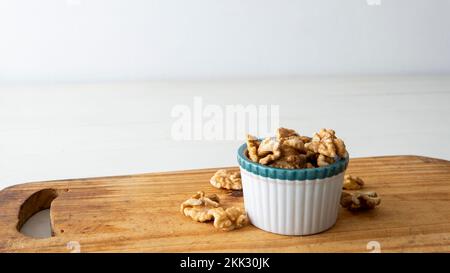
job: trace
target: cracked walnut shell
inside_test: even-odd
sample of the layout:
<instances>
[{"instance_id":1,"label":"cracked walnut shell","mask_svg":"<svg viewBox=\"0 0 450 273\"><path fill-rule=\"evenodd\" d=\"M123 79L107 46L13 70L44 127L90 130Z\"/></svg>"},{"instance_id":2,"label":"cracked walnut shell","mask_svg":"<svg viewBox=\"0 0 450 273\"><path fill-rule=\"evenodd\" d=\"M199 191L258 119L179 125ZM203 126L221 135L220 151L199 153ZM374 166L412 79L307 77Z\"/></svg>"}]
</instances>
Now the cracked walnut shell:
<instances>
[{"instance_id":1,"label":"cracked walnut shell","mask_svg":"<svg viewBox=\"0 0 450 273\"><path fill-rule=\"evenodd\" d=\"M205 196L205 193L203 191L199 191L189 199L181 204L181 212L186 216L191 217L194 221L203 222L212 220L213 216L209 212L210 209L219 207L219 198L216 194Z\"/></svg>"},{"instance_id":2,"label":"cracked walnut shell","mask_svg":"<svg viewBox=\"0 0 450 273\"><path fill-rule=\"evenodd\" d=\"M354 193L342 192L340 203L343 207L352 210L368 209L372 209L379 205L381 201L380 197L378 196L376 192L358 192Z\"/></svg>"},{"instance_id":3,"label":"cracked walnut shell","mask_svg":"<svg viewBox=\"0 0 450 273\"><path fill-rule=\"evenodd\" d=\"M361 189L364 185L364 181L360 178L355 176L347 175L344 176L343 189L350 190L357 190Z\"/></svg>"},{"instance_id":4,"label":"cracked walnut shell","mask_svg":"<svg viewBox=\"0 0 450 273\"><path fill-rule=\"evenodd\" d=\"M234 171L222 169L216 172L210 180L210 182L214 187L218 188L222 188L230 190L241 190L242 188L241 176L239 171Z\"/></svg>"}]
</instances>

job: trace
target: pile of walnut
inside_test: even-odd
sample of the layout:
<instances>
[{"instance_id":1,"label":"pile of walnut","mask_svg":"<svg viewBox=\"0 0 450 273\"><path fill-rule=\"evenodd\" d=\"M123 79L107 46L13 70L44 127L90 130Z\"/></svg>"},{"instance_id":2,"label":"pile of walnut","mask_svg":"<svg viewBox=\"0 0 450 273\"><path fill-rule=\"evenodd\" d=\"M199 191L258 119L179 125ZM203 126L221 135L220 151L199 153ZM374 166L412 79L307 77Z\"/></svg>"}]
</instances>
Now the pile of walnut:
<instances>
[{"instance_id":1,"label":"pile of walnut","mask_svg":"<svg viewBox=\"0 0 450 273\"><path fill-rule=\"evenodd\" d=\"M225 208L221 207L219 197L215 194L206 197L204 192L200 191L181 204L181 212L186 216L191 217L193 221L204 222L214 220L213 224L215 228L225 231L230 231L234 229L240 228L248 224L249 222L246 212L242 208L233 207Z\"/></svg>"},{"instance_id":2,"label":"pile of walnut","mask_svg":"<svg viewBox=\"0 0 450 273\"><path fill-rule=\"evenodd\" d=\"M244 209L236 207L232 207L224 208L220 203L219 197L215 194L207 196L206 197L204 191L200 191L181 204L181 213L195 221L200 222L207 222L212 221L215 228L225 231L229 231L240 228L248 224L249 220ZM216 188L222 189L233 190L233 192L242 192L242 185L240 172L231 170L221 169L216 172L210 179L210 184Z\"/></svg>"},{"instance_id":3,"label":"pile of walnut","mask_svg":"<svg viewBox=\"0 0 450 273\"><path fill-rule=\"evenodd\" d=\"M261 141L252 135L247 135L247 157L252 161L261 164L279 168L292 169L313 168L326 166L335 162L341 158L349 157L348 156L344 142L335 136L335 131L331 129L322 129L311 138L306 136L302 136L294 130L285 128L279 128L276 133L276 138L268 137Z\"/></svg>"},{"instance_id":4,"label":"pile of walnut","mask_svg":"<svg viewBox=\"0 0 450 273\"><path fill-rule=\"evenodd\" d=\"M381 203L381 199L376 192L356 192L352 193L344 191L342 193L340 202L341 206L350 210L356 210L373 209ZM345 190L357 190L361 189L364 185L364 181L358 177L354 177L350 175L345 175L344 179L343 188Z\"/></svg>"},{"instance_id":5,"label":"pile of walnut","mask_svg":"<svg viewBox=\"0 0 450 273\"><path fill-rule=\"evenodd\" d=\"M313 168L326 166L348 156L344 142L335 136L335 131L331 129L322 129L311 138L298 134L294 129L278 128L275 138L266 138L261 141L252 135L247 135L247 155L250 160L257 163L274 167L292 169ZM220 203L219 197L215 194L206 196L204 191L200 191L181 204L181 213L197 222L212 222L215 228L226 231L237 229L247 225L249 220L244 209L236 207L224 208ZM341 198L341 205L351 210L366 209L371 209L380 204L381 200L375 192L359 192L353 193L343 192ZM217 171L210 179L210 184L216 188L230 190L237 194L232 196L242 196L242 184L240 172L222 169ZM347 190L360 190L365 183L359 178L345 175L343 188Z\"/></svg>"}]
</instances>

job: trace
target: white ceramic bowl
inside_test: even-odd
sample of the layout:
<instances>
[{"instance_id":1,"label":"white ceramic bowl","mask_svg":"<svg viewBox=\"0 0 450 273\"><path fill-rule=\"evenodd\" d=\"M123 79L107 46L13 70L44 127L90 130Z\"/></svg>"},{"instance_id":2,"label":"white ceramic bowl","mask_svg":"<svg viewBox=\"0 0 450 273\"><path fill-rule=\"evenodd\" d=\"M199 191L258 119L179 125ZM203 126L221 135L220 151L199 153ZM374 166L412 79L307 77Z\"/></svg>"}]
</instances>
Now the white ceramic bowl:
<instances>
[{"instance_id":1,"label":"white ceramic bowl","mask_svg":"<svg viewBox=\"0 0 450 273\"><path fill-rule=\"evenodd\" d=\"M332 227L336 222L338 213L344 173L348 163L348 158L343 158L328 166L310 169L283 169L270 167L250 161L246 155L246 143L238 149L238 160L240 167L243 185L244 205L250 220L254 226L269 232L285 235L309 235L324 231Z\"/></svg>"}]
</instances>

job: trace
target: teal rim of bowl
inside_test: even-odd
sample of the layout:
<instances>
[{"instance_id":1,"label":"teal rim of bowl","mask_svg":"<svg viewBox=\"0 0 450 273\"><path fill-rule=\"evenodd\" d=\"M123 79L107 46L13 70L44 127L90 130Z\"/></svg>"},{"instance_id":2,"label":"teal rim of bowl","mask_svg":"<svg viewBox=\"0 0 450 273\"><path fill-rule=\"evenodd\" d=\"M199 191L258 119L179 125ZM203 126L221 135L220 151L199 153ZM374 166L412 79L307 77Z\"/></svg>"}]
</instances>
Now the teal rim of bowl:
<instances>
[{"instance_id":1,"label":"teal rim of bowl","mask_svg":"<svg viewBox=\"0 0 450 273\"><path fill-rule=\"evenodd\" d=\"M244 144L239 147L238 152L237 159L240 167L249 172L259 176L266 177L274 179L287 180L307 180L322 179L334 176L341 173L345 171L348 165L349 157L339 159L339 160L334 163L327 166L314 168L302 169L285 169L267 166L249 160L245 154L248 145Z\"/></svg>"}]
</instances>

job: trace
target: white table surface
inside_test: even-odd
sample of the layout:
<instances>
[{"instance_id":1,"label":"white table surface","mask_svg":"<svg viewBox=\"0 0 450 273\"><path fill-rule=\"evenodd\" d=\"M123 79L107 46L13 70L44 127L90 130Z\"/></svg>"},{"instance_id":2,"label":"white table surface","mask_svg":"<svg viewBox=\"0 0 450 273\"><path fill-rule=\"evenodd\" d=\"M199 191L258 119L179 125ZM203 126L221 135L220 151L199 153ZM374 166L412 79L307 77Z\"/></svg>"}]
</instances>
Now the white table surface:
<instances>
[{"instance_id":1,"label":"white table surface","mask_svg":"<svg viewBox=\"0 0 450 273\"><path fill-rule=\"evenodd\" d=\"M311 134L322 127L334 128L345 141L352 157L404 154L414 154L450 160L450 106L450 77L372 77L367 78L308 78L261 80L218 81L110 83L104 84L72 84L21 86L0 86L0 189L18 183L59 179L117 175L226 166L236 165L235 152L241 141L175 141L171 136L171 127L176 119L171 117L171 111L176 104L193 105L194 96L200 96L205 104L229 105L238 104L275 104L280 106L280 125L297 129L303 134ZM50 236L49 214L47 210L33 216L23 227L23 233L35 236Z\"/></svg>"},{"instance_id":2,"label":"white table surface","mask_svg":"<svg viewBox=\"0 0 450 273\"><path fill-rule=\"evenodd\" d=\"M205 81L143 82L95 84L68 84L21 86L6 85L0 86L0 189L17 183L58 179L116 175L237 165L235 155L241 140L227 141L176 141L171 138L171 128L175 118L171 117L171 110L177 103L192 106L194 96L201 96L205 104L216 104L222 106L232 104L276 104L280 106L280 125L297 129L303 134L311 134L322 127L334 128L339 136L345 140L352 157L404 154L411 154L450 159L450 106L450 77L383 77L347 78L291 78L267 80Z\"/></svg>"},{"instance_id":3,"label":"white table surface","mask_svg":"<svg viewBox=\"0 0 450 273\"><path fill-rule=\"evenodd\" d=\"M171 109L178 104L193 106L193 96L201 96L205 104L217 104L222 106L230 104L276 104L280 106L280 125L297 129L304 134L311 134L322 127L334 128L339 136L345 140L352 157L404 154L411 154L450 159L450 106L450 77L371 77L367 78L308 78L260 80L168 82L146 82L91 84L68 84L21 86L6 85L0 86L0 188L23 182L178 170L236 165L235 152L241 141L176 141L171 138L171 128L175 118L171 117Z\"/></svg>"}]
</instances>

